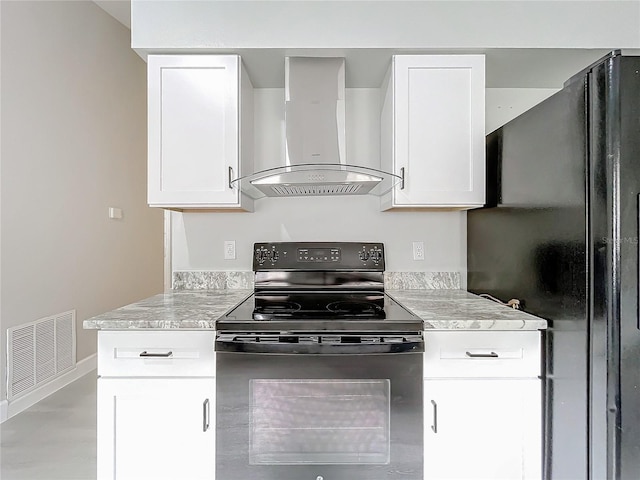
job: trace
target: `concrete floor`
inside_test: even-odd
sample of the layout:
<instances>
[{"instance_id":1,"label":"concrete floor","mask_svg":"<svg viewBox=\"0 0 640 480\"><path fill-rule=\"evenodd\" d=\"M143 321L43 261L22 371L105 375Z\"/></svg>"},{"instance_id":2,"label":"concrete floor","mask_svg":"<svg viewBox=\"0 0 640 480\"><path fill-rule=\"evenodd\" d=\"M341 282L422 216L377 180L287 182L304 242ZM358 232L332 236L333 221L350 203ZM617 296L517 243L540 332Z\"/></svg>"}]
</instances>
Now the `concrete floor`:
<instances>
[{"instance_id":1,"label":"concrete floor","mask_svg":"<svg viewBox=\"0 0 640 480\"><path fill-rule=\"evenodd\" d=\"M1 425L0 468L0 480L96 480L96 372L93 371L8 420Z\"/></svg>"}]
</instances>

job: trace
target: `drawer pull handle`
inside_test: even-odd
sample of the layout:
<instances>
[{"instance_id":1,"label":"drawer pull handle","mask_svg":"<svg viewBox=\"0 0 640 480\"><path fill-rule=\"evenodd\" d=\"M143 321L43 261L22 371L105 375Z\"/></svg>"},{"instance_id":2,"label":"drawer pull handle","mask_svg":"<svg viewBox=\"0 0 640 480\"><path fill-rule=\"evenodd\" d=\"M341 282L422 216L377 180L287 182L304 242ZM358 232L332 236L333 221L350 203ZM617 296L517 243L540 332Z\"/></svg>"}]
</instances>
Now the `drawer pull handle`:
<instances>
[{"instance_id":1,"label":"drawer pull handle","mask_svg":"<svg viewBox=\"0 0 640 480\"><path fill-rule=\"evenodd\" d=\"M209 399L205 399L203 403L203 432L207 432L210 426L210 409L209 405L210 405Z\"/></svg>"},{"instance_id":2,"label":"drawer pull handle","mask_svg":"<svg viewBox=\"0 0 640 480\"><path fill-rule=\"evenodd\" d=\"M438 430L437 419L437 404L434 400L430 400L433 408L433 418L431 428L434 433L438 433L437 430Z\"/></svg>"},{"instance_id":3,"label":"drawer pull handle","mask_svg":"<svg viewBox=\"0 0 640 480\"><path fill-rule=\"evenodd\" d=\"M146 351L144 351L139 354L140 357L147 357L164 358L172 357L173 353L171 350L165 353L150 353Z\"/></svg>"},{"instance_id":4,"label":"drawer pull handle","mask_svg":"<svg viewBox=\"0 0 640 480\"><path fill-rule=\"evenodd\" d=\"M471 358L499 358L499 356L496 352L484 353L472 353L468 351L465 351L466 355Z\"/></svg>"}]
</instances>

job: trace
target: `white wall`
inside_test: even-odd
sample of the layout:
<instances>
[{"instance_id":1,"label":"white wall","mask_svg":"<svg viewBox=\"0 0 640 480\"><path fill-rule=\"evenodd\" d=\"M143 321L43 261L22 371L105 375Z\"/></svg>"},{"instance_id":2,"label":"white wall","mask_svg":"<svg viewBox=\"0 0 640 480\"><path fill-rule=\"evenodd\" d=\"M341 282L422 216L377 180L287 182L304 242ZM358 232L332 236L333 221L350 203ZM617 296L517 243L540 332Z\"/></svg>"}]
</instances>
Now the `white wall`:
<instances>
[{"instance_id":1,"label":"white wall","mask_svg":"<svg viewBox=\"0 0 640 480\"><path fill-rule=\"evenodd\" d=\"M81 324L84 319L162 291L163 245L162 212L146 207L146 65L130 48L129 31L92 2L84 1L29 2L1 2L2 63L1 106L2 139L1 148L1 311L1 348L4 353L7 328L71 309L77 309L77 359L81 360L95 352L95 331L82 330ZM110 206L123 208L124 218L118 221L109 219L107 213ZM1 357L0 400L5 398L5 353Z\"/></svg>"},{"instance_id":2,"label":"white wall","mask_svg":"<svg viewBox=\"0 0 640 480\"><path fill-rule=\"evenodd\" d=\"M487 88L485 91L485 103L486 113L485 130L487 134L492 132L544 100L560 90L559 89L547 88Z\"/></svg>"},{"instance_id":3,"label":"white wall","mask_svg":"<svg viewBox=\"0 0 640 480\"><path fill-rule=\"evenodd\" d=\"M256 201L254 213L172 213L173 233L172 257L174 270L251 270L252 243L260 241L377 241L385 243L387 250L387 269L391 271L455 271L466 272L466 214L462 212L379 212L380 202L378 197L364 196L331 197L267 198ZM346 121L347 163L379 168L380 127L379 123L380 101L378 89L346 89ZM274 167L284 164L284 89L256 89L254 97L256 141L255 156L256 169ZM223 240L236 240L237 260L223 260ZM425 242L425 261L412 260L412 242L420 240Z\"/></svg>"},{"instance_id":4,"label":"white wall","mask_svg":"<svg viewBox=\"0 0 640 480\"><path fill-rule=\"evenodd\" d=\"M379 200L369 196L357 197L345 197L284 199L272 198L263 199L256 203L256 212L252 214L230 213L226 214L188 213L173 213L173 271L188 270L251 270L253 241L353 241L384 242L386 247L387 271L459 271L466 275L466 214L461 212L378 212ZM223 240L236 240L237 260L223 260ZM425 261L412 260L412 241L425 241Z\"/></svg>"}]
</instances>

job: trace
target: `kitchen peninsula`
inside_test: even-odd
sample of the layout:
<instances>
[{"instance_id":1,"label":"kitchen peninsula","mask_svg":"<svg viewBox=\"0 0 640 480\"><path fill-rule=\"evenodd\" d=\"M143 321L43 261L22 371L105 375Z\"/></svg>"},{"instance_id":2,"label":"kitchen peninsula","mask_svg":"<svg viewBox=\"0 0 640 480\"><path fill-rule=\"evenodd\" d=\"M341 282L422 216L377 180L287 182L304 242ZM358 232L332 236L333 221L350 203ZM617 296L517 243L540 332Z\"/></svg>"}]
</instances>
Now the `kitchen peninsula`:
<instances>
[{"instance_id":1,"label":"kitchen peninsula","mask_svg":"<svg viewBox=\"0 0 640 480\"><path fill-rule=\"evenodd\" d=\"M214 351L216 320L252 293L251 288L233 289L178 290L154 296L84 321L84 329L98 329L98 479L152 478L216 479L216 395L216 355ZM541 478L541 333L547 326L545 320L460 290L390 290L386 293L423 319L425 344L423 372L424 382L424 475L412 480L441 478L444 469L451 470L451 456L464 454L470 461L457 463L459 475L467 475L471 470L490 479L492 475L505 475L509 478ZM490 439L480 445L472 440L480 433Z\"/></svg>"}]
</instances>

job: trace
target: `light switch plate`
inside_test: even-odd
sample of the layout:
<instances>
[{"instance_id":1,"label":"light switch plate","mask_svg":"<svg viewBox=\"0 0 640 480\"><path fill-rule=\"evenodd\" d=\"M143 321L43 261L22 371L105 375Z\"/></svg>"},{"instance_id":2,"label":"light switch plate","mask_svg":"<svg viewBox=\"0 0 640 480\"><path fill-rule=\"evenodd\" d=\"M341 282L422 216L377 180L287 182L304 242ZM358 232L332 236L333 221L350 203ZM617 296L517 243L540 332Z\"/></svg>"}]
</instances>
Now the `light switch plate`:
<instances>
[{"instance_id":1,"label":"light switch plate","mask_svg":"<svg viewBox=\"0 0 640 480\"><path fill-rule=\"evenodd\" d=\"M123 212L121 208L113 207L109 207L109 218L112 219L122 219L123 217Z\"/></svg>"}]
</instances>

